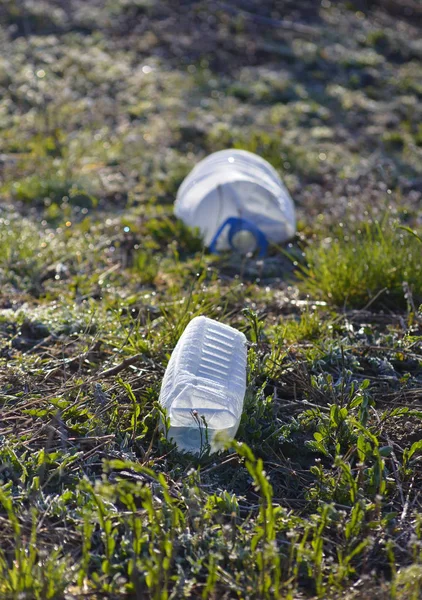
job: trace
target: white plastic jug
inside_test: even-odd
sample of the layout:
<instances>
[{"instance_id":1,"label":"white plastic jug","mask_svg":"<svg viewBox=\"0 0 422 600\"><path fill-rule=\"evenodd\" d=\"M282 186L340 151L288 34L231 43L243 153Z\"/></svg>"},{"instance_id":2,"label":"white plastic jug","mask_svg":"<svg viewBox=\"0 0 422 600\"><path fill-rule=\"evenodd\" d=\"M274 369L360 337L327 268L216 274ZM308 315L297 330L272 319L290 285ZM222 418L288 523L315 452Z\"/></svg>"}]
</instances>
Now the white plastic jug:
<instances>
[{"instance_id":1,"label":"white plastic jug","mask_svg":"<svg viewBox=\"0 0 422 600\"><path fill-rule=\"evenodd\" d=\"M163 379L159 400L162 406L166 409L170 422L168 437L173 439L180 450L198 453L209 443L213 453L224 445L224 441L233 439L240 423L246 387L246 361L247 357L246 340L245 335L229 326L202 316L192 319L179 340L172 354Z\"/></svg>"},{"instance_id":2,"label":"white plastic jug","mask_svg":"<svg viewBox=\"0 0 422 600\"><path fill-rule=\"evenodd\" d=\"M294 236L296 229L296 221L294 204L288 192L274 168L265 159L244 150L230 149L214 153L197 164L184 180L178 191L174 209L175 214L189 226L199 228L203 237L205 245L212 251L225 250L233 248L245 253L259 248L260 254L264 255L269 242L282 243Z\"/></svg>"}]
</instances>

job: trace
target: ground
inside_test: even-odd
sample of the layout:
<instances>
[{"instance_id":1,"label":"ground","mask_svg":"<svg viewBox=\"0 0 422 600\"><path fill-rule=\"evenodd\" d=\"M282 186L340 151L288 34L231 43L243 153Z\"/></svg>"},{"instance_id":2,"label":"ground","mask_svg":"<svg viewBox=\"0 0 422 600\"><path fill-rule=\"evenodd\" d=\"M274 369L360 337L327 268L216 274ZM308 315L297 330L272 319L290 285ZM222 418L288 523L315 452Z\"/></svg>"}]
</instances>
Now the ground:
<instances>
[{"instance_id":1,"label":"ground","mask_svg":"<svg viewBox=\"0 0 422 600\"><path fill-rule=\"evenodd\" d=\"M5 599L152 598L269 598L417 599L422 591L421 507L422 329L422 103L422 9L418 0L339 1L247 0L227 2L144 0L0 1L0 411L0 597ZM178 186L195 163L210 152L232 146L257 152L274 164L291 192L298 213L298 236L284 247L272 247L266 259L206 253L199 237L172 216ZM158 400L161 380L172 349L191 318L202 313L242 330L248 338L248 386L238 438L223 454L180 455L166 436Z\"/></svg>"}]
</instances>

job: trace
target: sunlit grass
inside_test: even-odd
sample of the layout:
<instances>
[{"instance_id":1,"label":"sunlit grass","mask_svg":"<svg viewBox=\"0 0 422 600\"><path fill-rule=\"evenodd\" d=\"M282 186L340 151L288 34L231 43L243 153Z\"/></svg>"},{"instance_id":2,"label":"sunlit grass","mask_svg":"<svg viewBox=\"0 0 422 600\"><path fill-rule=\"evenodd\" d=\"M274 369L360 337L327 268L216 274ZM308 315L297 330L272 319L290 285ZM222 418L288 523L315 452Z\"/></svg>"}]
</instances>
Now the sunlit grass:
<instances>
[{"instance_id":1,"label":"sunlit grass","mask_svg":"<svg viewBox=\"0 0 422 600\"><path fill-rule=\"evenodd\" d=\"M397 228L397 224L388 221L382 224L363 224L360 229L339 237L327 238L310 246L306 252L306 265L301 267L302 280L301 285L303 290L330 303L340 307L346 306L356 308L362 308L369 305L399 306L405 308L408 289L414 296L415 301L422 301L422 255L420 242L413 236Z\"/></svg>"}]
</instances>

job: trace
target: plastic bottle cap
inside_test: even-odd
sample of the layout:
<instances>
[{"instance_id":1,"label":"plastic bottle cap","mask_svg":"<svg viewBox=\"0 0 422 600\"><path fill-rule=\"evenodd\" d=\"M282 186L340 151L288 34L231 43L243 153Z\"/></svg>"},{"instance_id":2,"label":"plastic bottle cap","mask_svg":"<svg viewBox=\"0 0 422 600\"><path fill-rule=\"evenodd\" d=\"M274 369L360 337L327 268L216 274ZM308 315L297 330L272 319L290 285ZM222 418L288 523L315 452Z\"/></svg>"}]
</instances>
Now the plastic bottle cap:
<instances>
[{"instance_id":1,"label":"plastic bottle cap","mask_svg":"<svg viewBox=\"0 0 422 600\"><path fill-rule=\"evenodd\" d=\"M233 235L232 242L232 246L241 253L246 254L250 252L254 252L257 246L257 241L255 235L250 231L244 229L237 232Z\"/></svg>"}]
</instances>

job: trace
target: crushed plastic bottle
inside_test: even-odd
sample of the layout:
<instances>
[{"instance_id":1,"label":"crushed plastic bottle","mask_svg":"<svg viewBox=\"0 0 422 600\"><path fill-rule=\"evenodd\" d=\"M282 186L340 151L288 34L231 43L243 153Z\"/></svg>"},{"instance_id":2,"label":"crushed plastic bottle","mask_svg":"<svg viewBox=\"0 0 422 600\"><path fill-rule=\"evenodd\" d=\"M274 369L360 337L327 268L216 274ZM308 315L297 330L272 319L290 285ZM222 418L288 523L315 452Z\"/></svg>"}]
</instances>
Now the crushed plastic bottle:
<instances>
[{"instance_id":1,"label":"crushed plastic bottle","mask_svg":"<svg viewBox=\"0 0 422 600\"><path fill-rule=\"evenodd\" d=\"M174 209L175 214L189 226L199 228L206 245L214 252L221 250L236 249L244 254L258 249L260 256L264 256L269 242L283 243L294 236L296 229L295 204L274 168L265 159L246 151L233 149L220 151L212 154L197 164L184 180L178 191Z\"/></svg>"},{"instance_id":2,"label":"crushed plastic bottle","mask_svg":"<svg viewBox=\"0 0 422 600\"><path fill-rule=\"evenodd\" d=\"M246 339L244 334L229 326L202 316L193 319L185 329L172 354L163 379L159 400L161 404L166 410L170 423L168 437L176 442L178 449L195 453L201 452L209 444L212 453L223 447L226 440L232 440L237 432L241 417L246 387L246 362L247 358Z\"/></svg>"}]
</instances>

